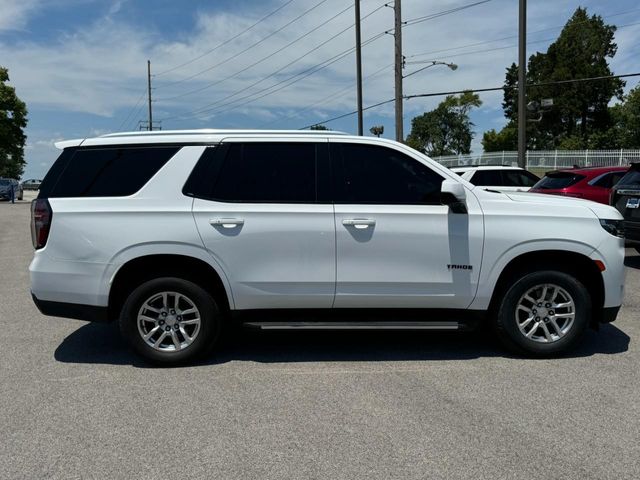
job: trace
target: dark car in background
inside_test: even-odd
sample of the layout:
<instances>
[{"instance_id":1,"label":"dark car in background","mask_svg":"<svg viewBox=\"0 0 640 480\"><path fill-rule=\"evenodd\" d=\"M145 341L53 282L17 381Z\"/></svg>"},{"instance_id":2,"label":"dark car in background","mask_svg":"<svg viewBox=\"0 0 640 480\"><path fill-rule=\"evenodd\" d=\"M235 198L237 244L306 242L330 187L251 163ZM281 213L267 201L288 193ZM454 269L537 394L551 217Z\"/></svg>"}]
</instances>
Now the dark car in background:
<instances>
[{"instance_id":1,"label":"dark car in background","mask_svg":"<svg viewBox=\"0 0 640 480\"><path fill-rule=\"evenodd\" d=\"M635 248L640 254L640 163L634 163L625 175L612 190L611 195L610 204L620 211L624 217L625 223L625 237L627 241L627 245Z\"/></svg>"},{"instance_id":2,"label":"dark car in background","mask_svg":"<svg viewBox=\"0 0 640 480\"><path fill-rule=\"evenodd\" d=\"M42 180L38 179L27 179L22 182L22 186L24 190L39 190Z\"/></svg>"},{"instance_id":3,"label":"dark car in background","mask_svg":"<svg viewBox=\"0 0 640 480\"><path fill-rule=\"evenodd\" d=\"M609 205L611 190L626 173L630 167L626 166L621 167L597 167L573 168L547 172L545 176L531 188L530 192L567 196L585 199Z\"/></svg>"},{"instance_id":4,"label":"dark car in background","mask_svg":"<svg viewBox=\"0 0 640 480\"><path fill-rule=\"evenodd\" d=\"M14 196L15 200L23 200L23 190L21 185L18 181L14 179L4 178L0 178L0 199L9 200L11 199L11 189L13 186Z\"/></svg>"}]
</instances>

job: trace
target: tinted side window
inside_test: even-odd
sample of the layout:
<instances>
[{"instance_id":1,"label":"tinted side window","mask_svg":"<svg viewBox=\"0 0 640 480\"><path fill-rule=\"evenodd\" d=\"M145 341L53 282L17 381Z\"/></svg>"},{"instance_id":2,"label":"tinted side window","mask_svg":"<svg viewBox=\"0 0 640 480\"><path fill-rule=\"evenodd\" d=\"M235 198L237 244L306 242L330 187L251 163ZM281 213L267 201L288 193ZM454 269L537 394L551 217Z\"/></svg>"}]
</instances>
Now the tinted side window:
<instances>
[{"instance_id":1,"label":"tinted side window","mask_svg":"<svg viewBox=\"0 0 640 480\"><path fill-rule=\"evenodd\" d=\"M477 186L503 186L503 182L500 170L479 170L474 173L471 179L471 183Z\"/></svg>"},{"instance_id":2,"label":"tinted side window","mask_svg":"<svg viewBox=\"0 0 640 480\"><path fill-rule=\"evenodd\" d=\"M640 185L640 169L639 164L634 164L622 178L618 183L619 186L635 186Z\"/></svg>"},{"instance_id":3,"label":"tinted side window","mask_svg":"<svg viewBox=\"0 0 640 480\"><path fill-rule=\"evenodd\" d=\"M65 169L69 161L73 156L77 148L66 148L62 152L53 164L45 176L40 187L38 197L41 198L46 198L50 196L56 183Z\"/></svg>"},{"instance_id":4,"label":"tinted side window","mask_svg":"<svg viewBox=\"0 0 640 480\"><path fill-rule=\"evenodd\" d=\"M610 175L611 179L609 188L612 188L618 184L621 179L625 176L626 172L615 172Z\"/></svg>"},{"instance_id":5,"label":"tinted side window","mask_svg":"<svg viewBox=\"0 0 640 480\"><path fill-rule=\"evenodd\" d=\"M529 172L517 170L502 170L503 182L503 186L530 187L536 184L540 180L535 175Z\"/></svg>"},{"instance_id":6,"label":"tinted side window","mask_svg":"<svg viewBox=\"0 0 640 480\"><path fill-rule=\"evenodd\" d=\"M336 203L385 204L440 204L440 195L442 177L420 162L393 149L370 145L348 144L332 144L331 153L334 176L334 198Z\"/></svg>"},{"instance_id":7,"label":"tinted side window","mask_svg":"<svg viewBox=\"0 0 640 480\"><path fill-rule=\"evenodd\" d=\"M315 143L231 143L227 155L216 179L212 179L214 183L211 198L218 200L232 202L298 203L315 203L317 198L316 186L317 148Z\"/></svg>"},{"instance_id":8,"label":"tinted side window","mask_svg":"<svg viewBox=\"0 0 640 480\"><path fill-rule=\"evenodd\" d=\"M594 187L595 186L606 188L611 188L616 185L623 176L624 176L625 172L612 172L602 176L598 181L594 183Z\"/></svg>"},{"instance_id":9,"label":"tinted side window","mask_svg":"<svg viewBox=\"0 0 640 480\"><path fill-rule=\"evenodd\" d=\"M576 174L569 172L550 172L537 183L533 188L546 189L564 189L577 183L585 178L583 175Z\"/></svg>"},{"instance_id":10,"label":"tinted side window","mask_svg":"<svg viewBox=\"0 0 640 480\"><path fill-rule=\"evenodd\" d=\"M77 149L73 155L67 160L64 168L51 188L47 186L47 197L94 197L127 196L136 193L181 147L136 147L134 148L97 148Z\"/></svg>"}]
</instances>

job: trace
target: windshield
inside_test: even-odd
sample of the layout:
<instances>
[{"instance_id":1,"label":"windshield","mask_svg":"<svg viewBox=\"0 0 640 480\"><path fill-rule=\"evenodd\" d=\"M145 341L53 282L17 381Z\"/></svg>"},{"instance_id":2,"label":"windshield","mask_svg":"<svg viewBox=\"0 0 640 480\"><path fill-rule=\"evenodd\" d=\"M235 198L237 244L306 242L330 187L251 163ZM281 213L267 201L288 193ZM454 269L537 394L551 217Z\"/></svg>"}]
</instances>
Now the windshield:
<instances>
[{"instance_id":1,"label":"windshield","mask_svg":"<svg viewBox=\"0 0 640 480\"><path fill-rule=\"evenodd\" d=\"M10 181L6 179L0 179L0 186L3 186L10 185Z\"/></svg>"},{"instance_id":2,"label":"windshield","mask_svg":"<svg viewBox=\"0 0 640 480\"><path fill-rule=\"evenodd\" d=\"M585 177L576 173L566 172L553 172L548 174L532 187L535 189L563 189L575 184Z\"/></svg>"}]
</instances>

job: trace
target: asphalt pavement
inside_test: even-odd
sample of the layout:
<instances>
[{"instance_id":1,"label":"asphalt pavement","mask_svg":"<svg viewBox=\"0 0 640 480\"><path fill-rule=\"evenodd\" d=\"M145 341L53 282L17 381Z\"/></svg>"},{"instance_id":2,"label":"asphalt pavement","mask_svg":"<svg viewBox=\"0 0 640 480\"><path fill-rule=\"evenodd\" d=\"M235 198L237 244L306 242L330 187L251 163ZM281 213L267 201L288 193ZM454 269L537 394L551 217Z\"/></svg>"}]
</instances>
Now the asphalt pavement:
<instances>
[{"instance_id":1,"label":"asphalt pavement","mask_svg":"<svg viewBox=\"0 0 640 480\"><path fill-rule=\"evenodd\" d=\"M211 358L195 366L169 369L151 367L128 351L116 327L41 316L31 301L27 268L32 256L29 228L29 205L27 200L14 205L0 201L0 479L202 478L239 479L636 479L640 478L640 256L628 250L626 301L617 322L588 333L582 346L565 359L531 360L512 357L496 345L489 334L379 333L234 333Z\"/></svg>"}]
</instances>

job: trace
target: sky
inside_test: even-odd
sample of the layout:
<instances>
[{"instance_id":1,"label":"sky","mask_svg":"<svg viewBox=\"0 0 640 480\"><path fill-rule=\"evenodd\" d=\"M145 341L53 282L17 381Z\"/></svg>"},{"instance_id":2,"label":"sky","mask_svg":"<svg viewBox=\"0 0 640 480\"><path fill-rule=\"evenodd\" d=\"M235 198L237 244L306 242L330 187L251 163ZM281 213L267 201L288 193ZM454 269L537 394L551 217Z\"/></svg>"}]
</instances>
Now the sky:
<instances>
[{"instance_id":1,"label":"sky","mask_svg":"<svg viewBox=\"0 0 640 480\"><path fill-rule=\"evenodd\" d=\"M9 68L10 82L30 110L25 155L27 164L23 178L42 178L59 153L52 144L56 141L138 129L139 121L147 121L147 60L151 61L153 119L161 122L162 129L215 128L300 129L356 110L353 0L79 0L0 0L0 65ZM423 62L434 60L458 64L456 71L438 65L409 76L404 82L405 95L501 86L506 67L517 60L518 0L490 0L485 3L403 27L403 51L407 59L405 76L427 65ZM640 72L640 7L635 0L602 1L598 0L530 0L528 8L528 54L546 50L578 5L619 27L615 37L619 51L610 64L616 74ZM384 5L391 0L361 0L362 20L363 103L365 107L394 98L393 60L394 48L393 35L384 32L393 29L393 9ZM472 149L479 153L482 131L503 127L502 92L481 94L483 105L472 113L475 133ZM408 21L471 4L475 0L402 0L403 20ZM366 111L364 117L365 134L373 124L385 126L384 137L394 138L393 102ZM435 107L444 97L437 96L404 101L404 130L408 135L412 118ZM332 129L355 133L358 125L355 114L325 124ZM639 80L631 78L626 89L636 86Z\"/></svg>"}]
</instances>

